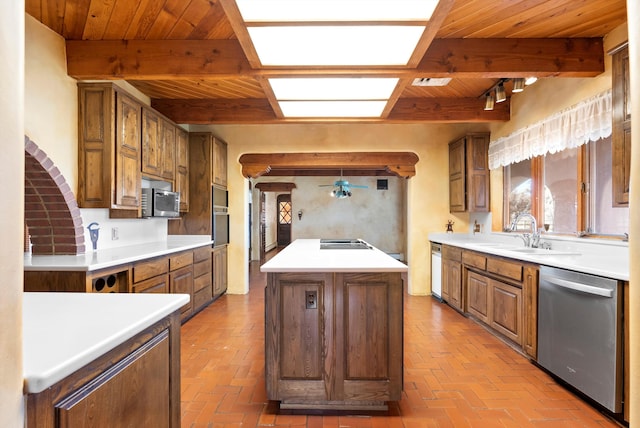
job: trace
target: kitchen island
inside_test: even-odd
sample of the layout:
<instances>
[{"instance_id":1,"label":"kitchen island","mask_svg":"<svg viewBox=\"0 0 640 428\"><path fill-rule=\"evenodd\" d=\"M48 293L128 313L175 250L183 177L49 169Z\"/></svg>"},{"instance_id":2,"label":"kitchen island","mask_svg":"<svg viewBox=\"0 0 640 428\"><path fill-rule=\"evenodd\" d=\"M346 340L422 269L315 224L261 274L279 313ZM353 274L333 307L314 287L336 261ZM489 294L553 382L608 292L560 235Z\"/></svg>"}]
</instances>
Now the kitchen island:
<instances>
[{"instance_id":1,"label":"kitchen island","mask_svg":"<svg viewBox=\"0 0 640 428\"><path fill-rule=\"evenodd\" d=\"M388 401L396 401L401 398L403 383L403 291L402 274L408 270L406 265L362 241L354 240L342 246L321 243L320 239L300 239L295 241L261 267L261 271L268 273L265 294L265 370L268 399L280 402L280 407L285 409L386 410Z\"/></svg>"}]
</instances>

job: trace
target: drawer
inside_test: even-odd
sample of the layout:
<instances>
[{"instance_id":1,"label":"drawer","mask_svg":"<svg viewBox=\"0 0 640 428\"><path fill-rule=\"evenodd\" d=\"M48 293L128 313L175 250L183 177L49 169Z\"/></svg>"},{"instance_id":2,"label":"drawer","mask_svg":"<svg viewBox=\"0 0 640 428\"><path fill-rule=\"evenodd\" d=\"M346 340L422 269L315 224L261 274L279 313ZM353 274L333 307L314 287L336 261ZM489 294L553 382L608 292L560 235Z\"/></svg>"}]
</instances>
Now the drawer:
<instances>
[{"instance_id":1,"label":"drawer","mask_svg":"<svg viewBox=\"0 0 640 428\"><path fill-rule=\"evenodd\" d=\"M211 253L212 249L209 245L209 247L204 247L195 249L193 252L193 262L196 263L202 261L210 261Z\"/></svg>"},{"instance_id":2,"label":"drawer","mask_svg":"<svg viewBox=\"0 0 640 428\"><path fill-rule=\"evenodd\" d=\"M179 253L180 254L169 256L169 263L170 271L173 271L189 265L193 265L193 257L194 255L192 250L187 252Z\"/></svg>"},{"instance_id":3,"label":"drawer","mask_svg":"<svg viewBox=\"0 0 640 428\"><path fill-rule=\"evenodd\" d=\"M209 287L198 291L198 292L194 293L193 306L195 312L208 303L213 299L211 287Z\"/></svg>"},{"instance_id":4,"label":"drawer","mask_svg":"<svg viewBox=\"0 0 640 428\"><path fill-rule=\"evenodd\" d=\"M488 258L486 270L489 272L494 273L501 276L512 279L521 283L523 279L523 265L519 262L513 262L501 259Z\"/></svg>"},{"instance_id":5,"label":"drawer","mask_svg":"<svg viewBox=\"0 0 640 428\"><path fill-rule=\"evenodd\" d=\"M133 287L133 293L169 293L169 279L166 273L165 274L146 280L136 283Z\"/></svg>"},{"instance_id":6,"label":"drawer","mask_svg":"<svg viewBox=\"0 0 640 428\"><path fill-rule=\"evenodd\" d=\"M442 255L443 259L446 259L454 261L461 262L462 249L457 247L447 246L449 245L443 245L442 248Z\"/></svg>"},{"instance_id":7,"label":"drawer","mask_svg":"<svg viewBox=\"0 0 640 428\"><path fill-rule=\"evenodd\" d=\"M154 259L147 261L139 262L133 265L133 283L135 284L139 282L168 272L169 260L165 257Z\"/></svg>"},{"instance_id":8,"label":"drawer","mask_svg":"<svg viewBox=\"0 0 640 428\"><path fill-rule=\"evenodd\" d=\"M195 278L194 281L194 291L197 291L207 287L211 288L212 280L212 278L210 274L206 274L208 275L203 275Z\"/></svg>"},{"instance_id":9,"label":"drawer","mask_svg":"<svg viewBox=\"0 0 640 428\"><path fill-rule=\"evenodd\" d=\"M212 273L211 272L211 261L209 258L205 261L198 262L193 265L193 270L194 278L197 278L203 275Z\"/></svg>"},{"instance_id":10,"label":"drawer","mask_svg":"<svg viewBox=\"0 0 640 428\"><path fill-rule=\"evenodd\" d=\"M465 265L477 268L478 269L485 270L487 266L487 258L483 255L478 253L466 251L462 255L462 261Z\"/></svg>"}]
</instances>

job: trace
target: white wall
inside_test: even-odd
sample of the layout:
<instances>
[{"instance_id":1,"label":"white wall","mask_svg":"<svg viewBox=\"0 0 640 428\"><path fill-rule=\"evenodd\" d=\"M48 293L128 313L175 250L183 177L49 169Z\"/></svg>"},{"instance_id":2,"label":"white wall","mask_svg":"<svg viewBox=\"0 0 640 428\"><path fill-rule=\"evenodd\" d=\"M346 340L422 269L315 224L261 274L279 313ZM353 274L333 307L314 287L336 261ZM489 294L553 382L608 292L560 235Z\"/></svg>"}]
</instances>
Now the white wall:
<instances>
[{"instance_id":1,"label":"white wall","mask_svg":"<svg viewBox=\"0 0 640 428\"><path fill-rule=\"evenodd\" d=\"M2 183L4 209L0 211L0 234L2 241L0 248L0 272L2 295L0 299L0 322L2 329L0 336L0 427L23 427L24 412L22 390L23 386L22 343L22 315L23 261L22 257L24 212L24 0L0 1L0 50L2 57L0 64L0 127L2 134L0 141L3 163L0 173L0 183Z\"/></svg>"}]
</instances>

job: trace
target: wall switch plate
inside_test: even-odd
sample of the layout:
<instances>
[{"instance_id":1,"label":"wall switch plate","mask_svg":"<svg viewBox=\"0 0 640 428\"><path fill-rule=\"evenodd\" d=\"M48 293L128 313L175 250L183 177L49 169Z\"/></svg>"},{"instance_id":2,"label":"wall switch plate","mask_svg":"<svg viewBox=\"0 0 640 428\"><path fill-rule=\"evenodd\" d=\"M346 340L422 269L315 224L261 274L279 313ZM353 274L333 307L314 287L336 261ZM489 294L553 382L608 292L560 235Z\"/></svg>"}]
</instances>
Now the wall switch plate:
<instances>
[{"instance_id":1,"label":"wall switch plate","mask_svg":"<svg viewBox=\"0 0 640 428\"><path fill-rule=\"evenodd\" d=\"M114 240L118 240L119 238L119 231L117 227L112 227L111 230L111 239Z\"/></svg>"}]
</instances>

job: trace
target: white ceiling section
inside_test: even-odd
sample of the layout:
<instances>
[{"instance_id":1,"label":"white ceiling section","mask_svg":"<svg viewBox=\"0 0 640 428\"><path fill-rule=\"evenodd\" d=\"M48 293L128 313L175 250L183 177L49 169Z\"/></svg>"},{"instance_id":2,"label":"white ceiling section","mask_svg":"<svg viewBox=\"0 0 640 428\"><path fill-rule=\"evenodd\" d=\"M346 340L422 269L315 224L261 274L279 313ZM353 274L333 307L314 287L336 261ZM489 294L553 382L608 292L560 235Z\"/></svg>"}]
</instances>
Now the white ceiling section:
<instances>
[{"instance_id":1,"label":"white ceiling section","mask_svg":"<svg viewBox=\"0 0 640 428\"><path fill-rule=\"evenodd\" d=\"M258 57L262 66L406 66L425 31L429 20L437 4L438 0L378 0L374 1L352 0L237 0L237 4ZM357 78L347 79L347 89L351 84L358 93L348 90L316 90L324 85L321 78L315 78L313 84L307 78L290 78L286 79L269 79L283 115L289 117L380 117L388 100L399 79L373 79ZM328 78L326 85L335 85L338 80ZM370 95L371 87L377 95ZM334 104L326 101L341 101ZM358 90L366 86L368 90Z\"/></svg>"}]
</instances>

